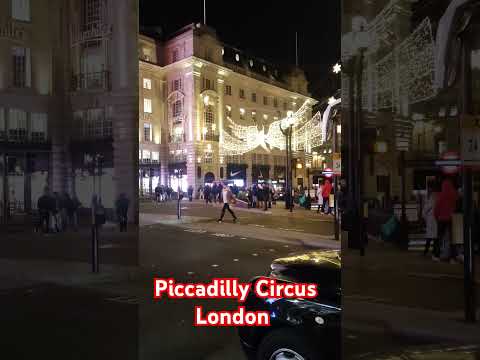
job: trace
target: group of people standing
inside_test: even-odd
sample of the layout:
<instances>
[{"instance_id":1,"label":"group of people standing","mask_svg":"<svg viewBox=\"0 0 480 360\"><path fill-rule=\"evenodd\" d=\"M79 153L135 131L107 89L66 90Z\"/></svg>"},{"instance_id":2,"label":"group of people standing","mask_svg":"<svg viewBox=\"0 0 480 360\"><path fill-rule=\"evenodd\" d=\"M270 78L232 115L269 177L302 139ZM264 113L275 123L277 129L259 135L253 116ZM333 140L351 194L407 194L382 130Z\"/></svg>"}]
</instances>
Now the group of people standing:
<instances>
[{"instance_id":1,"label":"group of people standing","mask_svg":"<svg viewBox=\"0 0 480 360\"><path fill-rule=\"evenodd\" d=\"M39 231L40 229L45 233L66 231L70 225L76 232L78 229L78 210L81 204L76 196L69 197L71 196L67 193L60 194L56 192L51 193L49 188L45 187L43 195L37 200L38 214L34 219L35 231Z\"/></svg>"},{"instance_id":2,"label":"group of people standing","mask_svg":"<svg viewBox=\"0 0 480 360\"><path fill-rule=\"evenodd\" d=\"M174 191L172 187L168 186L161 185L157 185L154 190L155 196L155 201L158 202L164 202L168 201L172 199L172 195Z\"/></svg>"},{"instance_id":3,"label":"group of people standing","mask_svg":"<svg viewBox=\"0 0 480 360\"><path fill-rule=\"evenodd\" d=\"M330 195L332 192L333 187L330 180L329 179L325 179L324 181L319 183L319 185L317 189L317 193L318 205L317 212L318 214L321 210L324 214L329 214L330 212Z\"/></svg>"},{"instance_id":4,"label":"group of people standing","mask_svg":"<svg viewBox=\"0 0 480 360\"><path fill-rule=\"evenodd\" d=\"M269 186L266 182L262 184L256 184L250 187L246 190L247 194L248 204L249 208L258 208L262 209L266 212L272 206L272 202L276 202L276 192L274 188Z\"/></svg>"}]
</instances>

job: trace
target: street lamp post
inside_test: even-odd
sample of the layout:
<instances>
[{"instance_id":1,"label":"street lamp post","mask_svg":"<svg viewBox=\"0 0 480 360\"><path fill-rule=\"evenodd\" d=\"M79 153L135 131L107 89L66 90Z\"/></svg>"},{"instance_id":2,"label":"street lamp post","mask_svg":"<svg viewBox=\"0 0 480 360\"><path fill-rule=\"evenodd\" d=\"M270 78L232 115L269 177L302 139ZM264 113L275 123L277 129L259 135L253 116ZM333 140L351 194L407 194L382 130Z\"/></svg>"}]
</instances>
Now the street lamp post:
<instances>
[{"instance_id":1,"label":"street lamp post","mask_svg":"<svg viewBox=\"0 0 480 360\"><path fill-rule=\"evenodd\" d=\"M175 173L177 180L177 217L179 221L181 218L181 187L180 182L183 176L183 170L181 169L175 169Z\"/></svg>"},{"instance_id":2,"label":"street lamp post","mask_svg":"<svg viewBox=\"0 0 480 360\"><path fill-rule=\"evenodd\" d=\"M93 177L93 184L92 199L91 210L92 218L92 229L91 233L92 235L92 272L97 273L99 272L99 225L101 225L97 223L97 212L98 208L101 204L101 187L102 165L103 156L100 154L95 154L93 157L85 153L84 160L84 164L92 175ZM95 182L95 178L97 171L99 175L99 196L96 195L95 190L96 186Z\"/></svg>"},{"instance_id":3,"label":"street lamp post","mask_svg":"<svg viewBox=\"0 0 480 360\"><path fill-rule=\"evenodd\" d=\"M349 85L349 120L348 129L349 141L348 168L348 186L351 199L355 205L353 213L355 218L353 231L350 231L350 236L354 234L360 239L358 243L362 257L365 253L365 237L363 224L364 218L364 213L362 197L362 180L363 176L361 136L362 124L362 81L364 54L370 42L368 33L364 30L367 24L366 18L361 17L354 17L352 20L352 31L342 38L342 46L345 50L345 56L348 65Z\"/></svg>"},{"instance_id":4,"label":"street lamp post","mask_svg":"<svg viewBox=\"0 0 480 360\"><path fill-rule=\"evenodd\" d=\"M284 128L280 123L280 129L282 133L286 139L286 200L285 198L286 203L286 207L291 213L293 210L292 185L292 179L291 164L292 154L291 141L293 129L294 121L293 114L290 110L287 115L286 127Z\"/></svg>"}]
</instances>

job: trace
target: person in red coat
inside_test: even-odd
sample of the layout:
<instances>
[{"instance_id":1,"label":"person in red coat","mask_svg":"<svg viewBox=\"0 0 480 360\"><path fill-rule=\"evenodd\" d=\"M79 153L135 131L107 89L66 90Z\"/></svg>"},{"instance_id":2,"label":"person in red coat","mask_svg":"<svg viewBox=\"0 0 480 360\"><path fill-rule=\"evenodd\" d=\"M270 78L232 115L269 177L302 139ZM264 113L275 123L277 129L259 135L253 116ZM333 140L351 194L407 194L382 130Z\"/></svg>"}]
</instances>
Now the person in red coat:
<instances>
[{"instance_id":1,"label":"person in red coat","mask_svg":"<svg viewBox=\"0 0 480 360\"><path fill-rule=\"evenodd\" d=\"M332 185L330 181L331 180L326 179L324 184L322 192L323 202L323 212L326 214L328 214L330 210L329 200L330 194L332 190Z\"/></svg>"},{"instance_id":2,"label":"person in red coat","mask_svg":"<svg viewBox=\"0 0 480 360\"><path fill-rule=\"evenodd\" d=\"M450 250L449 259L451 260L455 258L456 254L456 249L454 243L453 245L451 240L452 226L452 216L456 208L458 197L458 193L450 178L445 178L442 183L441 191L438 195L434 210L434 215L438 224L438 237L441 242L448 232L448 238L445 239L445 244L450 244Z\"/></svg>"}]
</instances>

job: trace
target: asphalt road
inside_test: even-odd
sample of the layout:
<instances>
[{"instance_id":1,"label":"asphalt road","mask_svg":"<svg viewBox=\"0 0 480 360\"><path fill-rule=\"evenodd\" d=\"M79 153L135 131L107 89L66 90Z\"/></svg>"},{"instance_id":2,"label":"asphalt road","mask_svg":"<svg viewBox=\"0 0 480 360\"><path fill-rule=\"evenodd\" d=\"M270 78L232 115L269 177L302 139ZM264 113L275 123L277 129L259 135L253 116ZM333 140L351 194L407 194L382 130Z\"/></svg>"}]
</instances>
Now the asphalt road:
<instances>
[{"instance_id":1,"label":"asphalt road","mask_svg":"<svg viewBox=\"0 0 480 360\"><path fill-rule=\"evenodd\" d=\"M45 284L38 284L25 288L0 292L2 327L8 332L0 338L3 347L2 354L11 354L10 358L21 359L47 356L51 359L165 359L246 360L240 349L236 328L196 328L192 326L194 305L202 305L208 310L234 309L239 305L232 300L208 301L167 300L153 301L153 277L173 277L178 281L208 282L215 277L237 277L246 282L253 276L265 274L273 259L304 251L302 246L259 240L253 237L235 236L231 237L221 233L197 232L187 229L163 225L151 225L140 229L138 257L143 274L134 281L106 284L95 290L75 289ZM413 343L407 339L394 338L384 333L372 333L364 329L344 331L344 360L366 352L401 347ZM280 217L262 217L249 213L241 215L259 221L271 221L273 227L285 222ZM119 251L114 247L102 249L106 257ZM136 259L137 250L135 246L123 251ZM297 215L293 215L296 224L308 221ZM226 227L235 225L224 223ZM36 251L31 250L32 257Z\"/></svg>"}]
</instances>

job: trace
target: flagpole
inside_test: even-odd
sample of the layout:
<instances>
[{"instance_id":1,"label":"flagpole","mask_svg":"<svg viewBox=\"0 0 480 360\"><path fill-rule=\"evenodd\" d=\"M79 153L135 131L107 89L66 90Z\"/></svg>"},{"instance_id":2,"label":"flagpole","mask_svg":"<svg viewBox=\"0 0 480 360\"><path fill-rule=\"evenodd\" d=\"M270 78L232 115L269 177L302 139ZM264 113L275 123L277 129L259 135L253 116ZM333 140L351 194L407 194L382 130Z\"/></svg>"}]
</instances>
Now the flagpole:
<instances>
[{"instance_id":1,"label":"flagpole","mask_svg":"<svg viewBox=\"0 0 480 360\"><path fill-rule=\"evenodd\" d=\"M298 32L296 32L295 35L295 51L296 63L297 68L298 66Z\"/></svg>"},{"instance_id":2,"label":"flagpole","mask_svg":"<svg viewBox=\"0 0 480 360\"><path fill-rule=\"evenodd\" d=\"M203 4L204 16L204 25L206 25L206 0L203 0Z\"/></svg>"}]
</instances>

